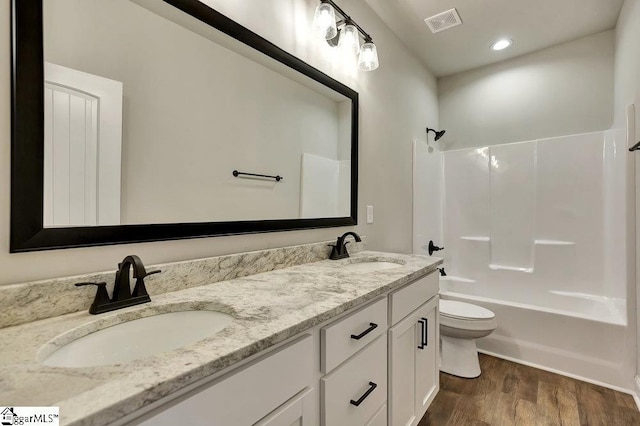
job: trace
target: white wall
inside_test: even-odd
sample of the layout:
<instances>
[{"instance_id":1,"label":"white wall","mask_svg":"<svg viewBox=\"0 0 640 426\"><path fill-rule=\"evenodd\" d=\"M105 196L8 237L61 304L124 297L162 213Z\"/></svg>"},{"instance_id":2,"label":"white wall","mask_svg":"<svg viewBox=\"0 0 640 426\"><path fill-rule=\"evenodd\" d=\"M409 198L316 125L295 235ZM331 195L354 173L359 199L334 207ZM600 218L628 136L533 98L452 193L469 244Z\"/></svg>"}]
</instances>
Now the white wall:
<instances>
[{"instance_id":1,"label":"white wall","mask_svg":"<svg viewBox=\"0 0 640 426\"><path fill-rule=\"evenodd\" d=\"M427 142L425 136L425 140L415 140L414 145L413 198L413 226L414 230L413 241L413 252L417 254L428 255L428 242L433 239L435 246L443 246L443 155L434 142ZM442 258L442 252L434 255Z\"/></svg>"},{"instance_id":2,"label":"white wall","mask_svg":"<svg viewBox=\"0 0 640 426\"><path fill-rule=\"evenodd\" d=\"M446 150L506 143L609 129L612 123L613 95L614 31L607 31L491 65L438 79L440 126L448 131L441 140L442 148Z\"/></svg>"},{"instance_id":3,"label":"white wall","mask_svg":"<svg viewBox=\"0 0 640 426\"><path fill-rule=\"evenodd\" d=\"M353 229L367 237L368 248L409 253L412 245L412 140L423 135L425 124L437 125L438 119L435 79L405 47L364 2L356 0L345 0L339 5L372 35L378 48L381 66L375 72L353 74L332 59L332 51L321 42L309 39L308 32L317 0L266 0L258 2L218 1L214 6L247 27L358 91L360 95L359 225ZM148 264L334 239L348 228L298 231L139 244L123 245L17 254L9 254L10 116L10 9L8 0L0 3L0 115L0 272L0 285L49 277L62 276L93 271L114 269L118 261L128 254L136 253ZM363 224L368 203L375 206L375 224Z\"/></svg>"}]
</instances>

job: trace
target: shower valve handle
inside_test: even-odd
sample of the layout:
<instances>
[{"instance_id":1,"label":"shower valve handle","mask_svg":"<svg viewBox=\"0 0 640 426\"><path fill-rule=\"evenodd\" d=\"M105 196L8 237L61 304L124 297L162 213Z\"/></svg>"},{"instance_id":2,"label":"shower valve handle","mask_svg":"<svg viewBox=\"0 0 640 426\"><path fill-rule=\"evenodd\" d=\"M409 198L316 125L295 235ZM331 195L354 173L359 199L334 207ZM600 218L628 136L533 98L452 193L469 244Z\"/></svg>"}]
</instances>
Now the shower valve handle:
<instances>
[{"instance_id":1,"label":"shower valve handle","mask_svg":"<svg viewBox=\"0 0 640 426\"><path fill-rule=\"evenodd\" d=\"M444 247L440 247L436 246L435 245L432 240L430 240L428 246L428 250L429 256L433 256L433 252L439 251L444 249Z\"/></svg>"}]
</instances>

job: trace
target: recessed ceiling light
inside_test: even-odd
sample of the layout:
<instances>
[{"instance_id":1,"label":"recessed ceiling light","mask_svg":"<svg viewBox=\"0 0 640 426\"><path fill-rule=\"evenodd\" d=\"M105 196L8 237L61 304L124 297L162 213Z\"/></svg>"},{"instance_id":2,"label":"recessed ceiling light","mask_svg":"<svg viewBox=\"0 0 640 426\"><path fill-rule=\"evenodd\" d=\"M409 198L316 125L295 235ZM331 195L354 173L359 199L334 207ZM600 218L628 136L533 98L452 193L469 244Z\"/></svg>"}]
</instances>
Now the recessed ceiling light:
<instances>
[{"instance_id":1,"label":"recessed ceiling light","mask_svg":"<svg viewBox=\"0 0 640 426\"><path fill-rule=\"evenodd\" d=\"M496 41L491 47L492 50L497 51L502 50L512 45L513 44L513 40L507 39L503 39Z\"/></svg>"}]
</instances>

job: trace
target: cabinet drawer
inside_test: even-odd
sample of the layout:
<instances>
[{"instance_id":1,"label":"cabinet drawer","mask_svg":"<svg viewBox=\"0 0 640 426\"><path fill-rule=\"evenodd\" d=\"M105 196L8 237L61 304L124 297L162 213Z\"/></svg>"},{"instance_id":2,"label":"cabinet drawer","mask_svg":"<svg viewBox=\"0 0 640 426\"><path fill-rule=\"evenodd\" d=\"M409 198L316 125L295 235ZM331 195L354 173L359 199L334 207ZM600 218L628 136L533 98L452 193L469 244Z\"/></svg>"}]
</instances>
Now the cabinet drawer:
<instances>
[{"instance_id":1,"label":"cabinet drawer","mask_svg":"<svg viewBox=\"0 0 640 426\"><path fill-rule=\"evenodd\" d=\"M346 363L328 375L321 379L321 409L323 426L364 426L370 421L386 401L387 391L387 341L386 336L381 336L369 346L353 357ZM359 402L358 406L353 404Z\"/></svg>"},{"instance_id":2,"label":"cabinet drawer","mask_svg":"<svg viewBox=\"0 0 640 426\"><path fill-rule=\"evenodd\" d=\"M381 335L385 334L387 327L387 303L385 297L364 308L336 322L321 329L321 369L323 373L328 373L351 356Z\"/></svg>"},{"instance_id":3,"label":"cabinet drawer","mask_svg":"<svg viewBox=\"0 0 640 426\"><path fill-rule=\"evenodd\" d=\"M439 286L438 274L433 272L428 275L415 281L399 290L390 294L390 312L391 324L394 325L434 296L438 294Z\"/></svg>"}]
</instances>

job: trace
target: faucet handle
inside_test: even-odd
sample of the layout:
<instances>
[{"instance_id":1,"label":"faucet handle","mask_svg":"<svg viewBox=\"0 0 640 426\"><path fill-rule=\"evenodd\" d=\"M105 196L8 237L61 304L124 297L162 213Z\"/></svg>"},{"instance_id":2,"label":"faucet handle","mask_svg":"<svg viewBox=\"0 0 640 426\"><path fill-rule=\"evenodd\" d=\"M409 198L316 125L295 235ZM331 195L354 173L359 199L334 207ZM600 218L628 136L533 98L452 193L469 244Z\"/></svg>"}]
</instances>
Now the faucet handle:
<instances>
[{"instance_id":1,"label":"faucet handle","mask_svg":"<svg viewBox=\"0 0 640 426\"><path fill-rule=\"evenodd\" d=\"M155 270L151 271L147 271L146 276L152 275L154 274L158 274L162 272L161 270Z\"/></svg>"},{"instance_id":2,"label":"faucet handle","mask_svg":"<svg viewBox=\"0 0 640 426\"><path fill-rule=\"evenodd\" d=\"M89 310L90 313L93 314L101 313L103 311L100 308L104 305L109 303L110 299L106 289L106 282L83 282L74 284L77 287L94 285L98 287L94 300Z\"/></svg>"}]
</instances>

